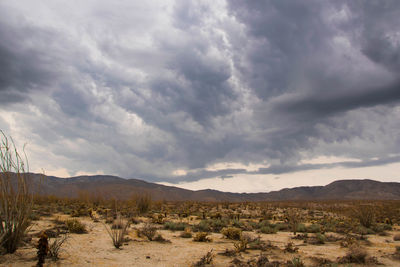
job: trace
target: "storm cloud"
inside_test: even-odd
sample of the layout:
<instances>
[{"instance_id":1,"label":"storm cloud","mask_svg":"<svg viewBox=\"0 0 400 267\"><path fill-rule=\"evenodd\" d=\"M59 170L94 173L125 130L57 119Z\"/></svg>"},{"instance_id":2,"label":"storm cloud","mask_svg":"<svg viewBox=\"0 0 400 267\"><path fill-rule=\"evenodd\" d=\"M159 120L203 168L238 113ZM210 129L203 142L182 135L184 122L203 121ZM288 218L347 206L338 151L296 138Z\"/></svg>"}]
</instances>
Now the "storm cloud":
<instances>
[{"instance_id":1,"label":"storm cloud","mask_svg":"<svg viewBox=\"0 0 400 267\"><path fill-rule=\"evenodd\" d=\"M28 143L28 152L33 169L65 170L71 175L82 173L104 173L159 182L180 183L216 177L231 178L238 174L254 175L291 173L296 171L332 168L358 168L399 162L398 149L400 145L400 34L400 1L373 2L369 1L234 1L147 1L138 3L97 1L67 3L44 1L38 4L27 1L4 1L0 3L0 126L17 140ZM319 157L352 158L352 162L310 164L303 161ZM245 168L251 165L258 165L257 170ZM233 162L239 167L226 167Z\"/></svg>"}]
</instances>

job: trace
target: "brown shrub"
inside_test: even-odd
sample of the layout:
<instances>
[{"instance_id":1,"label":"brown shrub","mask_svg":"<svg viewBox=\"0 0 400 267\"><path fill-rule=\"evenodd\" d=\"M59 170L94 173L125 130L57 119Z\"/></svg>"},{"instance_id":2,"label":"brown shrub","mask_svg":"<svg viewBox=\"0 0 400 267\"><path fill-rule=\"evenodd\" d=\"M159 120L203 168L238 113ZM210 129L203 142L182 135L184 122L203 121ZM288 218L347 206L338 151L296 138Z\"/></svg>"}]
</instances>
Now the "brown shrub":
<instances>
[{"instance_id":1,"label":"brown shrub","mask_svg":"<svg viewBox=\"0 0 400 267\"><path fill-rule=\"evenodd\" d=\"M299 248L294 246L294 243L292 242L288 242L286 245L286 246L284 250L286 252L292 253L296 253L297 252Z\"/></svg>"},{"instance_id":2,"label":"brown shrub","mask_svg":"<svg viewBox=\"0 0 400 267\"><path fill-rule=\"evenodd\" d=\"M202 267L211 264L215 256L212 252L213 251L211 248L211 251L207 252L207 254L203 256L200 260L192 265L194 267Z\"/></svg>"},{"instance_id":3,"label":"brown shrub","mask_svg":"<svg viewBox=\"0 0 400 267\"><path fill-rule=\"evenodd\" d=\"M240 239L242 235L242 230L238 228L234 227L232 227L222 228L221 232L226 238L234 240L240 240Z\"/></svg>"},{"instance_id":4,"label":"brown shrub","mask_svg":"<svg viewBox=\"0 0 400 267\"><path fill-rule=\"evenodd\" d=\"M400 234L395 234L393 238L394 241L400 241Z\"/></svg>"},{"instance_id":5,"label":"brown shrub","mask_svg":"<svg viewBox=\"0 0 400 267\"><path fill-rule=\"evenodd\" d=\"M197 232L195 236L193 237L193 241L198 242L209 242L213 241L207 236L210 235L206 232Z\"/></svg>"},{"instance_id":6,"label":"brown shrub","mask_svg":"<svg viewBox=\"0 0 400 267\"><path fill-rule=\"evenodd\" d=\"M153 225L149 223L145 223L141 228L137 230L138 236L144 236L150 241L152 241L155 236L157 232L157 229Z\"/></svg>"},{"instance_id":7,"label":"brown shrub","mask_svg":"<svg viewBox=\"0 0 400 267\"><path fill-rule=\"evenodd\" d=\"M361 225L367 228L370 228L373 224L375 221L375 216L373 206L364 204L357 207L356 207L353 214L356 219L358 219Z\"/></svg>"},{"instance_id":8,"label":"brown shrub","mask_svg":"<svg viewBox=\"0 0 400 267\"><path fill-rule=\"evenodd\" d=\"M86 225L79 221L80 220L74 219L69 219L71 220L67 220L65 223L67 227L69 232L72 233L80 234L87 233Z\"/></svg>"},{"instance_id":9,"label":"brown shrub","mask_svg":"<svg viewBox=\"0 0 400 267\"><path fill-rule=\"evenodd\" d=\"M346 255L346 256L343 257L339 259L339 263L343 264L348 263L355 263L362 264L366 263L366 261L368 254L366 250L362 247L356 245L352 245L349 249Z\"/></svg>"}]
</instances>

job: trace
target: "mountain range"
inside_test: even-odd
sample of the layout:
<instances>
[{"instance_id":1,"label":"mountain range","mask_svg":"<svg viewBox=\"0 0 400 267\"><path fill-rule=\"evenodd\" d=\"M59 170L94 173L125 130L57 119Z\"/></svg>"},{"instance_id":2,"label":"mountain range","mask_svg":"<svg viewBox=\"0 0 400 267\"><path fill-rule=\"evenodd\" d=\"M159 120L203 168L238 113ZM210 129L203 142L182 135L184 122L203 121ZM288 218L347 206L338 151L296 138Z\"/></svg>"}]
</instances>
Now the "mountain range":
<instances>
[{"instance_id":1,"label":"mountain range","mask_svg":"<svg viewBox=\"0 0 400 267\"><path fill-rule=\"evenodd\" d=\"M128 199L141 194L149 194L153 200L182 201L227 201L231 202L248 201L274 201L297 200L368 199L400 199L400 183L394 182L381 182L367 179L363 180L339 180L331 183L325 186L308 186L298 187L265 193L235 193L223 192L211 189L194 191L171 186L167 186L136 179L126 179L114 176L105 175L85 176L80 176L68 178L61 178L30 173L28 177L31 187L41 194L48 195L54 195L60 197L99 196L106 199L112 198L121 199ZM265 187L265 192L269 189Z\"/></svg>"}]
</instances>

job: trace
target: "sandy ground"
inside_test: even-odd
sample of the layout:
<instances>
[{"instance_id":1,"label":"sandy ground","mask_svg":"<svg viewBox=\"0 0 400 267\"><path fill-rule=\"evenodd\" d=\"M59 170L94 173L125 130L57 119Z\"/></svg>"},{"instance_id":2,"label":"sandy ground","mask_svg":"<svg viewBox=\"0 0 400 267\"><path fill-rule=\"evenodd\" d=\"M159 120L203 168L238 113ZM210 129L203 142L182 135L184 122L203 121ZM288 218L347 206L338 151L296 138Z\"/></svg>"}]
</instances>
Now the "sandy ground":
<instances>
[{"instance_id":1,"label":"sandy ground","mask_svg":"<svg viewBox=\"0 0 400 267\"><path fill-rule=\"evenodd\" d=\"M163 230L158 231L165 238L171 241L171 243L150 242L142 238L137 237L135 228L141 225L132 225L129 229L129 241L124 244L121 249L114 248L103 223L99 222L94 222L89 218L78 218L85 224L89 230L87 234L71 234L60 252L61 260L54 262L47 258L45 266L179 266L190 266L212 249L215 256L212 266L229 266L234 257L230 257L217 254L228 249L233 249L234 241L226 239L220 234L211 233L212 242L195 242L190 238L179 238L180 231L174 232ZM316 266L310 257L320 257L335 261L346 254L346 248L341 248L339 242L316 245L304 244L302 240L292 240L293 233L280 232L271 235L261 234L262 240L270 242L280 249L269 249L265 253L270 261L277 260L282 262L299 256L307 266ZM399 232L399 228L389 232L389 236L369 235L370 246L365 246L371 256L375 256L384 266L400 266L400 261L394 260L391 256L395 250L395 246L400 246L400 241L393 241L393 235ZM38 242L35 236L30 243L18 249L15 254L0 256L0 266L36 266L36 249L34 245ZM52 228L54 224L50 218L43 218L39 221L36 221L30 230L29 234L35 234L44 229ZM236 257L244 261L261 255L259 250L249 250ZM299 248L298 253L286 253L282 250L290 240ZM350 266L359 266L355 263ZM250 233L255 237L255 233Z\"/></svg>"}]
</instances>

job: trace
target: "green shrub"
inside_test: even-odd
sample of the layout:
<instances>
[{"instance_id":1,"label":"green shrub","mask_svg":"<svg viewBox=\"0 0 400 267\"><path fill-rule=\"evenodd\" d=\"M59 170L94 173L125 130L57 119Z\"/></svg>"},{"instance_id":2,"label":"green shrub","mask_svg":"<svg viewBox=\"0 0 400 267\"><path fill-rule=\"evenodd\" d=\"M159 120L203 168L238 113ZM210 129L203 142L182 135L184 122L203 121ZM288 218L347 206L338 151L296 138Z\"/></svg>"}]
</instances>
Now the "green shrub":
<instances>
[{"instance_id":1,"label":"green shrub","mask_svg":"<svg viewBox=\"0 0 400 267\"><path fill-rule=\"evenodd\" d=\"M266 226L264 226L260 228L260 232L266 234L273 234L277 233L277 229L274 227L272 227L268 225Z\"/></svg>"},{"instance_id":2,"label":"green shrub","mask_svg":"<svg viewBox=\"0 0 400 267\"><path fill-rule=\"evenodd\" d=\"M234 227L238 228L242 228L244 227L244 223L241 221L237 220L233 220L232 225Z\"/></svg>"},{"instance_id":3,"label":"green shrub","mask_svg":"<svg viewBox=\"0 0 400 267\"><path fill-rule=\"evenodd\" d=\"M264 251L267 249L267 245L262 239L261 241L261 237L257 237L248 240L248 248L251 249Z\"/></svg>"},{"instance_id":4,"label":"green shrub","mask_svg":"<svg viewBox=\"0 0 400 267\"><path fill-rule=\"evenodd\" d=\"M389 224L376 224L371 227L374 232L379 233L387 231L391 231L392 230L392 226Z\"/></svg>"},{"instance_id":5,"label":"green shrub","mask_svg":"<svg viewBox=\"0 0 400 267\"><path fill-rule=\"evenodd\" d=\"M321 226L318 224L310 224L312 225L308 226L306 231L309 233L317 233L321 232Z\"/></svg>"},{"instance_id":6,"label":"green shrub","mask_svg":"<svg viewBox=\"0 0 400 267\"><path fill-rule=\"evenodd\" d=\"M223 228L228 226L229 222L228 220L222 219L211 219L210 221L211 227L213 232L219 233L222 229Z\"/></svg>"},{"instance_id":7,"label":"green shrub","mask_svg":"<svg viewBox=\"0 0 400 267\"><path fill-rule=\"evenodd\" d=\"M260 221L257 225L258 230L259 229L266 226L271 226L271 224L269 220L264 220Z\"/></svg>"},{"instance_id":8,"label":"green shrub","mask_svg":"<svg viewBox=\"0 0 400 267\"><path fill-rule=\"evenodd\" d=\"M277 223L276 225L272 225L274 224L270 225L275 227L277 231L285 231L289 230L289 225L285 223Z\"/></svg>"},{"instance_id":9,"label":"green shrub","mask_svg":"<svg viewBox=\"0 0 400 267\"><path fill-rule=\"evenodd\" d=\"M180 235L180 237L185 238L190 238L192 237L192 233L189 227L187 227Z\"/></svg>"},{"instance_id":10,"label":"green shrub","mask_svg":"<svg viewBox=\"0 0 400 267\"><path fill-rule=\"evenodd\" d=\"M296 231L302 233L308 232L307 231L307 229L305 225L301 223L300 222L297 226Z\"/></svg>"},{"instance_id":11,"label":"green shrub","mask_svg":"<svg viewBox=\"0 0 400 267\"><path fill-rule=\"evenodd\" d=\"M298 257L294 257L291 261L288 261L288 267L303 267L305 266L302 260Z\"/></svg>"},{"instance_id":12,"label":"green shrub","mask_svg":"<svg viewBox=\"0 0 400 267\"><path fill-rule=\"evenodd\" d=\"M198 223L198 224L193 226L193 231L198 232L210 232L211 230L211 226L209 221L207 220L203 220Z\"/></svg>"},{"instance_id":13,"label":"green shrub","mask_svg":"<svg viewBox=\"0 0 400 267\"><path fill-rule=\"evenodd\" d=\"M316 236L317 244L325 244L326 237L322 234L321 233L317 233Z\"/></svg>"},{"instance_id":14,"label":"green shrub","mask_svg":"<svg viewBox=\"0 0 400 267\"><path fill-rule=\"evenodd\" d=\"M362 235L375 234L374 230L372 230L372 229L361 226L358 226L354 231L354 232Z\"/></svg>"},{"instance_id":15,"label":"green shrub","mask_svg":"<svg viewBox=\"0 0 400 267\"><path fill-rule=\"evenodd\" d=\"M178 222L180 223L170 222L166 222L164 225L164 229L174 231L183 231L188 225L186 223Z\"/></svg>"}]
</instances>

